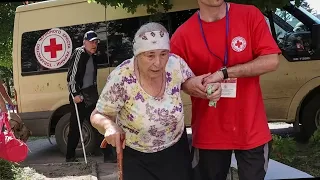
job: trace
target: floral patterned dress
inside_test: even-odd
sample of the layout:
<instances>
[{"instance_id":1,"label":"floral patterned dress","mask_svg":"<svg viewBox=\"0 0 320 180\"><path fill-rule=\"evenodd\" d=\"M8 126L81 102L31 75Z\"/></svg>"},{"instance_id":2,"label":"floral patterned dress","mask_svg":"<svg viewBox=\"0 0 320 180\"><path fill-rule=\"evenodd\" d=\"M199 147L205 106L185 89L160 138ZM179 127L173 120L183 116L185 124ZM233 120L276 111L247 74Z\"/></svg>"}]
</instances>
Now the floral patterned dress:
<instances>
[{"instance_id":1,"label":"floral patterned dress","mask_svg":"<svg viewBox=\"0 0 320 180\"><path fill-rule=\"evenodd\" d=\"M180 93L181 88L181 84L194 75L193 73L183 59L176 55L170 54L168 62L165 69L166 73L166 85L164 94L162 98L156 99L144 91L137 79L134 72L134 57L125 61L113 70L108 77L106 84L101 94L96 107L99 112L112 117L117 116L117 123L126 133L126 146L141 152L150 153L160 151L174 145L180 138L184 130L184 115L183 106Z\"/></svg>"}]
</instances>

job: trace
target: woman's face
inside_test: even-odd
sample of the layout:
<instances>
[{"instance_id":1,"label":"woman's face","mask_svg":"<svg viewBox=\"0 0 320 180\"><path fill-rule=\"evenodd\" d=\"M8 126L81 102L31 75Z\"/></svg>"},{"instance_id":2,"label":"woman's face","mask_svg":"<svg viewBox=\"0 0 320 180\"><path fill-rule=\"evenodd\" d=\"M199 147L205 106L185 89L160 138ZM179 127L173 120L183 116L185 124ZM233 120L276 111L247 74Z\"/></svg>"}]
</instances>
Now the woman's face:
<instances>
[{"instance_id":1,"label":"woman's face","mask_svg":"<svg viewBox=\"0 0 320 180\"><path fill-rule=\"evenodd\" d=\"M138 64L140 73L142 72L147 75L151 78L155 78L161 76L165 70L165 68L169 58L169 51L167 50L160 49L158 50L153 50L144 52L138 55Z\"/></svg>"}]
</instances>

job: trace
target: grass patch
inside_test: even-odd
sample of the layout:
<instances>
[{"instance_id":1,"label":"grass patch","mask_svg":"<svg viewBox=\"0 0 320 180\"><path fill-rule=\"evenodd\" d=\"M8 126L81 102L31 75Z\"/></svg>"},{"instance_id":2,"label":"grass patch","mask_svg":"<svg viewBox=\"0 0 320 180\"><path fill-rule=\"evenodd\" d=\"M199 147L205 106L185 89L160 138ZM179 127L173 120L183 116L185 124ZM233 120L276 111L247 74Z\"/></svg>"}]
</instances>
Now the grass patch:
<instances>
[{"instance_id":1,"label":"grass patch","mask_svg":"<svg viewBox=\"0 0 320 180\"><path fill-rule=\"evenodd\" d=\"M19 164L6 161L7 160L0 159L0 179L3 180L30 180L41 179L45 179L45 176L36 172L36 170L30 167L21 167Z\"/></svg>"},{"instance_id":2,"label":"grass patch","mask_svg":"<svg viewBox=\"0 0 320 180\"><path fill-rule=\"evenodd\" d=\"M313 176L318 177L320 176L320 130L317 130L311 138L307 144L300 144L295 142L293 138L287 137L283 138L283 137L277 135L273 135L273 141L271 154L271 158L282 163L300 170L305 172Z\"/></svg>"},{"instance_id":3,"label":"grass patch","mask_svg":"<svg viewBox=\"0 0 320 180\"><path fill-rule=\"evenodd\" d=\"M33 141L41 139L47 139L47 137L45 136L30 136L28 140L29 141Z\"/></svg>"},{"instance_id":4,"label":"grass patch","mask_svg":"<svg viewBox=\"0 0 320 180\"><path fill-rule=\"evenodd\" d=\"M0 179L12 180L19 179L23 179L21 175L22 171L23 171L22 168L19 167L19 165L12 163L9 162L2 159L0 159Z\"/></svg>"},{"instance_id":5,"label":"grass patch","mask_svg":"<svg viewBox=\"0 0 320 180\"><path fill-rule=\"evenodd\" d=\"M317 130L311 138L310 137L309 143L305 144L300 144L295 141L293 137L282 137L278 135L273 135L272 152L271 150L270 158L277 161L287 165L305 172L315 177L320 177L320 130ZM233 179L238 180L237 169L231 167L233 174ZM230 178L230 173L229 173L227 179Z\"/></svg>"}]
</instances>

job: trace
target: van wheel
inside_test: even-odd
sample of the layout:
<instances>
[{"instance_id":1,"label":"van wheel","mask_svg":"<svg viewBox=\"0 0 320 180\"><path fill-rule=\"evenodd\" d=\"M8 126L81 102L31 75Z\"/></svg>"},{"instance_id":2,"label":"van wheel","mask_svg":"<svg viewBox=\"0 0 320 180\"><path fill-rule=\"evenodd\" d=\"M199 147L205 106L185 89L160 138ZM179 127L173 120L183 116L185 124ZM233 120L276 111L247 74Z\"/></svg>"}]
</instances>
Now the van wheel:
<instances>
[{"instance_id":1,"label":"van wheel","mask_svg":"<svg viewBox=\"0 0 320 180\"><path fill-rule=\"evenodd\" d=\"M67 145L69 129L69 121L71 113L67 113L59 120L55 129L55 136L57 144L61 152L65 155L66 155L67 149ZM85 147L86 154L92 154L97 146L96 142L96 137L95 132L93 128L86 119L83 123L82 130L83 139ZM76 155L81 156L79 155L83 155L83 153L81 140L79 137L79 142L77 147L76 150Z\"/></svg>"},{"instance_id":2,"label":"van wheel","mask_svg":"<svg viewBox=\"0 0 320 180\"><path fill-rule=\"evenodd\" d=\"M300 115L301 120L300 121L302 125L301 126L299 137L299 140L302 142L307 142L317 129L320 128L320 94L317 94L304 106L301 112L301 117Z\"/></svg>"}]
</instances>

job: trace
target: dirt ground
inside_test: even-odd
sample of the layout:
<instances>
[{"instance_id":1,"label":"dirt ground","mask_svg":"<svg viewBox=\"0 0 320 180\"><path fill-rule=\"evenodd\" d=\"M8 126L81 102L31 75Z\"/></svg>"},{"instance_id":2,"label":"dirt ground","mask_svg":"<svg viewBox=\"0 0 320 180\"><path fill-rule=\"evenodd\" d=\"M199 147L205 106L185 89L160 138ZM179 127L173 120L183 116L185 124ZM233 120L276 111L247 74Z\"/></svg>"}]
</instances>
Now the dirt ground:
<instances>
[{"instance_id":1,"label":"dirt ground","mask_svg":"<svg viewBox=\"0 0 320 180\"><path fill-rule=\"evenodd\" d=\"M97 179L102 180L117 180L116 168L115 164L103 163L103 157L99 156L87 157L88 161L90 164L89 166L85 166L83 157L79 157L79 160L83 163L77 163L69 164L65 163L65 158L59 150L57 146L54 138L51 138L52 144L45 138L30 138L27 143L31 151L29 152L28 157L22 164L23 168L23 171L26 176L27 177L22 179L31 180L71 180L71 179L78 180ZM238 180L237 170L233 168L233 180ZM96 163L96 172L92 172L92 162ZM227 180L231 179L229 173ZM286 132L288 130L283 130Z\"/></svg>"},{"instance_id":2,"label":"dirt ground","mask_svg":"<svg viewBox=\"0 0 320 180\"><path fill-rule=\"evenodd\" d=\"M39 164L27 165L29 166L23 168L23 174L24 178L29 178L39 180L41 179L46 180L52 179L67 180L71 179L76 180L91 180L92 172L92 163L88 163L87 165L84 163L68 163L70 164L63 163L60 163L56 164Z\"/></svg>"},{"instance_id":3,"label":"dirt ground","mask_svg":"<svg viewBox=\"0 0 320 180\"><path fill-rule=\"evenodd\" d=\"M103 156L87 156L88 165L85 165L83 156L78 156L79 162L77 163L65 163L65 158L63 154L59 150L57 146L54 138L51 138L52 144L45 138L30 138L27 143L30 150L27 159L21 164L22 172L24 176L23 180L69 180L73 179L78 180L86 180L97 179L97 163L103 162Z\"/></svg>"}]
</instances>

